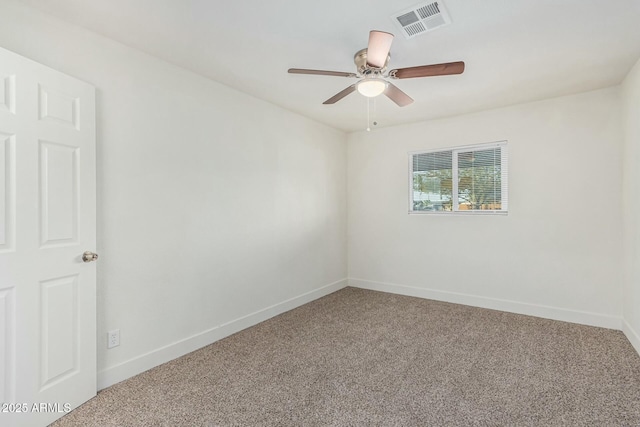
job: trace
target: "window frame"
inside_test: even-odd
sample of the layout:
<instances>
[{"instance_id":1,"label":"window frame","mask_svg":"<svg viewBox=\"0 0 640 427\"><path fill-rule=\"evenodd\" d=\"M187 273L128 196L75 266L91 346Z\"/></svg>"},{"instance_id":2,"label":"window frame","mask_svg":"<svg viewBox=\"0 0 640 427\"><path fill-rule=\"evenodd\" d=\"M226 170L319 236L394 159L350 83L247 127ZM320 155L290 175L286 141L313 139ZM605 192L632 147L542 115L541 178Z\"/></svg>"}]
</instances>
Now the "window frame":
<instances>
[{"instance_id":1,"label":"window frame","mask_svg":"<svg viewBox=\"0 0 640 427\"><path fill-rule=\"evenodd\" d=\"M408 215L508 215L508 140L506 140L492 142L425 150L414 151L408 152ZM501 148L501 193L507 195L501 202L503 208L499 210L459 210L458 179L458 153L469 151L477 151L494 148ZM451 152L452 156L452 201L452 211L422 211L413 209L414 202L413 159L415 155L433 153L440 152Z\"/></svg>"}]
</instances>

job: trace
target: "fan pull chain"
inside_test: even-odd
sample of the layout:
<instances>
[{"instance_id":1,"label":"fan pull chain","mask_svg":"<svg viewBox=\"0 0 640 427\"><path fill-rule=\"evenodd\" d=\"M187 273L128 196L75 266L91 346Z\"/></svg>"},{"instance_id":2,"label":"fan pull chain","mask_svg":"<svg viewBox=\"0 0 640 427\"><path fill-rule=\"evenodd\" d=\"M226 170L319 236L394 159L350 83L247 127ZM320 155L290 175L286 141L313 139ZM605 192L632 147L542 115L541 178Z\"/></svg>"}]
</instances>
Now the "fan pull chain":
<instances>
[{"instance_id":1,"label":"fan pull chain","mask_svg":"<svg viewBox=\"0 0 640 427\"><path fill-rule=\"evenodd\" d=\"M372 122L374 127L378 124L375 120L376 114L376 99L375 97L373 98L366 98L367 104L367 126L366 130L371 132L371 128L370 126ZM373 102L373 113L371 113L371 102Z\"/></svg>"},{"instance_id":2,"label":"fan pull chain","mask_svg":"<svg viewBox=\"0 0 640 427\"><path fill-rule=\"evenodd\" d=\"M372 120L373 126L375 126L377 125L376 118L376 99L374 96L373 101L373 115Z\"/></svg>"}]
</instances>

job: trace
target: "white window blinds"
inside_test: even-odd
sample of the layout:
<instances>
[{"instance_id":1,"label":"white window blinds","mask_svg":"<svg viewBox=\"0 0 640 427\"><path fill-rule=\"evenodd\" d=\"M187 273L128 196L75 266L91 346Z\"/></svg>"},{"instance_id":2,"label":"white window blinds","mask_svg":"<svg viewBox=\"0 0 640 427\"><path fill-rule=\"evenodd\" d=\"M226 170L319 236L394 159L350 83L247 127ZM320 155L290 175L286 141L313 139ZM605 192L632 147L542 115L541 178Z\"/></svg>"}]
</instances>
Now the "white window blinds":
<instances>
[{"instance_id":1,"label":"white window blinds","mask_svg":"<svg viewBox=\"0 0 640 427\"><path fill-rule=\"evenodd\" d=\"M508 212L508 188L507 183L508 169L507 142L499 142L444 150L410 153L410 212L424 213L435 212L503 213Z\"/></svg>"}]
</instances>

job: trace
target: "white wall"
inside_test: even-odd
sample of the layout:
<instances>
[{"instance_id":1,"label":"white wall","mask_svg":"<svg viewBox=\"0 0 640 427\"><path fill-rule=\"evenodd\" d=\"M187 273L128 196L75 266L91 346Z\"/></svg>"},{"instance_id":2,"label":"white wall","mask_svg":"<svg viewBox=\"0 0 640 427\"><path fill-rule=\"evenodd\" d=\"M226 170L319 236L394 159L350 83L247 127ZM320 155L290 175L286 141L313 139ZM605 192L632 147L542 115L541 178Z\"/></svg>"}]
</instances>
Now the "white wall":
<instances>
[{"instance_id":1,"label":"white wall","mask_svg":"<svg viewBox=\"0 0 640 427\"><path fill-rule=\"evenodd\" d=\"M458 117L350 134L348 142L348 203L349 276L351 285L614 328L620 328L622 267L621 160L622 146L618 87ZM509 216L447 216L408 215L408 151L442 148L508 139L509 147Z\"/></svg>"},{"instance_id":2,"label":"white wall","mask_svg":"<svg viewBox=\"0 0 640 427\"><path fill-rule=\"evenodd\" d=\"M98 299L99 385L107 385L345 285L346 271L346 136L342 133L84 30L70 26L19 3L7 0L0 2L0 46L97 86L98 196ZM106 330L121 329L121 347L106 350Z\"/></svg>"},{"instance_id":3,"label":"white wall","mask_svg":"<svg viewBox=\"0 0 640 427\"><path fill-rule=\"evenodd\" d=\"M628 337L640 354L640 191L640 61L638 61L623 83L622 88L624 147L623 178L624 245L625 260L624 295L623 293L624 308L623 312L624 322L623 329Z\"/></svg>"}]
</instances>

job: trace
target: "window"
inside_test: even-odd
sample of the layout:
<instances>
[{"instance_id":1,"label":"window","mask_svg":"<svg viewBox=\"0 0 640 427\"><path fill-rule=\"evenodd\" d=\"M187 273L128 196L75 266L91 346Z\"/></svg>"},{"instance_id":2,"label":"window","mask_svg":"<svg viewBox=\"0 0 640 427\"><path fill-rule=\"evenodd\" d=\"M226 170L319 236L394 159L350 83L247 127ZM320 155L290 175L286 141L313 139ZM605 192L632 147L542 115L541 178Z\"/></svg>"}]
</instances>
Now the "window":
<instances>
[{"instance_id":1,"label":"window","mask_svg":"<svg viewBox=\"0 0 640 427\"><path fill-rule=\"evenodd\" d=\"M508 209L508 191L507 181L508 165L507 160L508 154L506 141L462 147L451 149L409 153L410 179L410 213L506 213Z\"/></svg>"}]
</instances>

